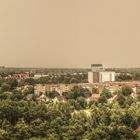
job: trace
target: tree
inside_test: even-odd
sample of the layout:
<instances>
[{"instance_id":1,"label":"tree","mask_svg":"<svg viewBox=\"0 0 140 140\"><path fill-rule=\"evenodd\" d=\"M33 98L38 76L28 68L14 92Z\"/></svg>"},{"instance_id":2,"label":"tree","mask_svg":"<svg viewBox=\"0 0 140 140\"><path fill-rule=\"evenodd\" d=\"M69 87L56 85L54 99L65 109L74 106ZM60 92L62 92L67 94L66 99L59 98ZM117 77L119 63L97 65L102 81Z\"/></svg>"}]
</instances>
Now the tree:
<instances>
[{"instance_id":1,"label":"tree","mask_svg":"<svg viewBox=\"0 0 140 140\"><path fill-rule=\"evenodd\" d=\"M135 81L136 80L140 80L140 73L134 73L133 77Z\"/></svg>"},{"instance_id":2,"label":"tree","mask_svg":"<svg viewBox=\"0 0 140 140\"><path fill-rule=\"evenodd\" d=\"M122 120L122 124L123 123L129 127L130 127L131 123L134 121L132 116L129 114L127 113L123 115L121 119Z\"/></svg>"},{"instance_id":3,"label":"tree","mask_svg":"<svg viewBox=\"0 0 140 140\"><path fill-rule=\"evenodd\" d=\"M100 136L97 134L95 130L93 130L93 131L89 133L85 136L85 140L100 140Z\"/></svg>"},{"instance_id":4,"label":"tree","mask_svg":"<svg viewBox=\"0 0 140 140\"><path fill-rule=\"evenodd\" d=\"M70 83L79 83L79 80L75 78L72 78L70 81Z\"/></svg>"},{"instance_id":5,"label":"tree","mask_svg":"<svg viewBox=\"0 0 140 140\"><path fill-rule=\"evenodd\" d=\"M121 140L128 140L126 139L130 140L130 139L134 140L138 140L139 139L137 133L134 131L132 131L134 130L129 127L122 125L124 126L119 126L113 127L113 130L111 135L111 139L116 140L120 139Z\"/></svg>"},{"instance_id":6,"label":"tree","mask_svg":"<svg viewBox=\"0 0 140 140\"><path fill-rule=\"evenodd\" d=\"M6 131L2 129L0 129L0 140L10 140L11 139L9 133Z\"/></svg>"},{"instance_id":7,"label":"tree","mask_svg":"<svg viewBox=\"0 0 140 140\"><path fill-rule=\"evenodd\" d=\"M34 88L35 87L31 86L29 87L26 89L25 89L23 93L25 94L23 95L34 94Z\"/></svg>"},{"instance_id":8,"label":"tree","mask_svg":"<svg viewBox=\"0 0 140 140\"><path fill-rule=\"evenodd\" d=\"M133 120L131 123L131 128L135 130L139 127L139 125L137 121L138 120Z\"/></svg>"},{"instance_id":9,"label":"tree","mask_svg":"<svg viewBox=\"0 0 140 140\"><path fill-rule=\"evenodd\" d=\"M83 97L87 98L87 97L91 96L91 92L87 89L82 88L77 86L76 86L72 88L70 92L69 90L68 93L66 96L67 99L74 99L75 100L79 97Z\"/></svg>"},{"instance_id":10,"label":"tree","mask_svg":"<svg viewBox=\"0 0 140 140\"><path fill-rule=\"evenodd\" d=\"M137 122L140 127L140 115L137 119Z\"/></svg>"},{"instance_id":11,"label":"tree","mask_svg":"<svg viewBox=\"0 0 140 140\"><path fill-rule=\"evenodd\" d=\"M25 79L24 83L25 81L25 85L26 84L34 86L35 84L35 80L32 78L27 78L29 79Z\"/></svg>"},{"instance_id":12,"label":"tree","mask_svg":"<svg viewBox=\"0 0 140 140\"><path fill-rule=\"evenodd\" d=\"M82 97L78 97L77 100L76 100L79 105L78 105L80 110L81 109L82 109L86 108L87 104L86 100L84 100L86 99Z\"/></svg>"},{"instance_id":13,"label":"tree","mask_svg":"<svg viewBox=\"0 0 140 140\"><path fill-rule=\"evenodd\" d=\"M7 80L9 81L7 82L10 86L12 90L13 89L17 87L18 85L18 81L15 79L11 78Z\"/></svg>"},{"instance_id":14,"label":"tree","mask_svg":"<svg viewBox=\"0 0 140 140\"><path fill-rule=\"evenodd\" d=\"M9 84L5 83L4 82L1 86L1 88L2 92L6 91L10 91L10 87L11 88Z\"/></svg>"},{"instance_id":15,"label":"tree","mask_svg":"<svg viewBox=\"0 0 140 140\"><path fill-rule=\"evenodd\" d=\"M98 103L107 103L107 99L103 94L102 96L100 96L99 100L98 98Z\"/></svg>"},{"instance_id":16,"label":"tree","mask_svg":"<svg viewBox=\"0 0 140 140\"><path fill-rule=\"evenodd\" d=\"M58 92L54 90L55 91L49 92L48 93L47 91L46 96L53 99L54 98L58 96L60 96L60 94Z\"/></svg>"},{"instance_id":17,"label":"tree","mask_svg":"<svg viewBox=\"0 0 140 140\"><path fill-rule=\"evenodd\" d=\"M123 73L124 74L121 74L117 76L116 75L116 80L119 81L125 81L132 80L132 75Z\"/></svg>"},{"instance_id":18,"label":"tree","mask_svg":"<svg viewBox=\"0 0 140 140\"><path fill-rule=\"evenodd\" d=\"M20 111L19 105L20 103L9 100L2 100L0 103L0 118L1 120L5 120L5 119L9 121L11 125L15 125L16 124L18 120L20 115L21 115L21 109Z\"/></svg>"},{"instance_id":19,"label":"tree","mask_svg":"<svg viewBox=\"0 0 140 140\"><path fill-rule=\"evenodd\" d=\"M19 101L23 99L25 97L21 94L23 93L15 92L10 96L11 100L15 101Z\"/></svg>"},{"instance_id":20,"label":"tree","mask_svg":"<svg viewBox=\"0 0 140 140\"><path fill-rule=\"evenodd\" d=\"M108 89L104 88L101 94L102 95L106 97L108 99L112 97L111 93Z\"/></svg>"},{"instance_id":21,"label":"tree","mask_svg":"<svg viewBox=\"0 0 140 140\"><path fill-rule=\"evenodd\" d=\"M5 100L6 99L10 99L13 93L11 92L4 92L0 94L0 99Z\"/></svg>"},{"instance_id":22,"label":"tree","mask_svg":"<svg viewBox=\"0 0 140 140\"><path fill-rule=\"evenodd\" d=\"M99 89L95 87L92 88L92 93L95 94L95 93L98 94L99 93Z\"/></svg>"},{"instance_id":23,"label":"tree","mask_svg":"<svg viewBox=\"0 0 140 140\"><path fill-rule=\"evenodd\" d=\"M45 121L42 121L42 120L38 118L38 119L35 120L30 123L30 129L32 137L43 137L41 138L46 137L47 137L48 133L47 135L48 125L49 124Z\"/></svg>"},{"instance_id":24,"label":"tree","mask_svg":"<svg viewBox=\"0 0 140 140\"><path fill-rule=\"evenodd\" d=\"M135 99L132 97L131 96L127 96L126 99L125 105L126 104L130 106L134 103Z\"/></svg>"},{"instance_id":25,"label":"tree","mask_svg":"<svg viewBox=\"0 0 140 140\"><path fill-rule=\"evenodd\" d=\"M125 103L125 97L122 95L118 95L116 101L117 99L117 101L121 107L124 107Z\"/></svg>"},{"instance_id":26,"label":"tree","mask_svg":"<svg viewBox=\"0 0 140 140\"><path fill-rule=\"evenodd\" d=\"M131 88L128 86L123 86L122 89L122 93L124 96L128 96L131 95L132 91L133 92L132 88Z\"/></svg>"},{"instance_id":27,"label":"tree","mask_svg":"<svg viewBox=\"0 0 140 140\"><path fill-rule=\"evenodd\" d=\"M17 139L22 140L29 139L31 134L30 135L29 126L26 124L25 124L24 120L21 120L16 124L15 129L14 137Z\"/></svg>"}]
</instances>

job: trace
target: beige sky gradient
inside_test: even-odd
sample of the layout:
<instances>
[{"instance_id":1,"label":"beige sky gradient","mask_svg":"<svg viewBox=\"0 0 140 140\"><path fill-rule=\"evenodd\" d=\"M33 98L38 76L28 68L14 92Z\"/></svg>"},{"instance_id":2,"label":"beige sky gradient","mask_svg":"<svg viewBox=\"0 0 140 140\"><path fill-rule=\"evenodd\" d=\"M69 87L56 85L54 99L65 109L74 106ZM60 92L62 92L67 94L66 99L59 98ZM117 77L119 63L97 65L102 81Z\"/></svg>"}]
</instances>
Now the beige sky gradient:
<instances>
[{"instance_id":1,"label":"beige sky gradient","mask_svg":"<svg viewBox=\"0 0 140 140\"><path fill-rule=\"evenodd\" d=\"M0 65L22 67L70 67L89 67L91 63L103 63L107 67L140 67L140 4L140 0L0 0Z\"/></svg>"}]
</instances>

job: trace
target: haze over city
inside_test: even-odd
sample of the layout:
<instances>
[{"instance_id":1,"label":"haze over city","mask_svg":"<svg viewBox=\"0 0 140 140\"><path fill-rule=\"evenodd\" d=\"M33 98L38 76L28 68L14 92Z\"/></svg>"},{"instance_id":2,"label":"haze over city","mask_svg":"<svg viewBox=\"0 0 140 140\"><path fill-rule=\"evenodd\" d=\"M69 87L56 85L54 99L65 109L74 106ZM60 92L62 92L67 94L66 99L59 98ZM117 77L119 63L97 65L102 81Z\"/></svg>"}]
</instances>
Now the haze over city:
<instances>
[{"instance_id":1,"label":"haze over city","mask_svg":"<svg viewBox=\"0 0 140 140\"><path fill-rule=\"evenodd\" d=\"M109 0L104 0L102 1L96 0L35 0L5 0L0 2L0 65L19 67L56 67L67 68L74 67L85 68L90 67L90 63L103 63L107 67L140 67L139 55L140 47L140 21L139 16L140 10L139 6L140 2L139 0L131 1L133 0L119 0L115 1Z\"/></svg>"},{"instance_id":2,"label":"haze over city","mask_svg":"<svg viewBox=\"0 0 140 140\"><path fill-rule=\"evenodd\" d=\"M0 140L140 140L140 63L139 59L140 45L140 0L47 0L0 0Z\"/></svg>"}]
</instances>

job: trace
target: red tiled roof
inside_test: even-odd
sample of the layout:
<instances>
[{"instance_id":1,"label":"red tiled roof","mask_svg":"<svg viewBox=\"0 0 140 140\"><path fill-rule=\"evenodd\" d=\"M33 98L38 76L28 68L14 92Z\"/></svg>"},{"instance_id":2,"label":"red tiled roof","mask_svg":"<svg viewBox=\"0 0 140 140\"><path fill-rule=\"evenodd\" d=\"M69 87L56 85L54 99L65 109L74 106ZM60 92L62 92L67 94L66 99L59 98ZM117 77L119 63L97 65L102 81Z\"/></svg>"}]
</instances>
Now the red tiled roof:
<instances>
[{"instance_id":1,"label":"red tiled roof","mask_svg":"<svg viewBox=\"0 0 140 140\"><path fill-rule=\"evenodd\" d=\"M140 126L135 130L138 132L140 132Z\"/></svg>"},{"instance_id":2,"label":"red tiled roof","mask_svg":"<svg viewBox=\"0 0 140 140\"><path fill-rule=\"evenodd\" d=\"M131 88L135 88L137 86L134 84L130 83L126 85L129 86Z\"/></svg>"},{"instance_id":3,"label":"red tiled roof","mask_svg":"<svg viewBox=\"0 0 140 140\"><path fill-rule=\"evenodd\" d=\"M91 95L90 99L95 100L99 98L100 96L100 94L92 94L92 97Z\"/></svg>"}]
</instances>

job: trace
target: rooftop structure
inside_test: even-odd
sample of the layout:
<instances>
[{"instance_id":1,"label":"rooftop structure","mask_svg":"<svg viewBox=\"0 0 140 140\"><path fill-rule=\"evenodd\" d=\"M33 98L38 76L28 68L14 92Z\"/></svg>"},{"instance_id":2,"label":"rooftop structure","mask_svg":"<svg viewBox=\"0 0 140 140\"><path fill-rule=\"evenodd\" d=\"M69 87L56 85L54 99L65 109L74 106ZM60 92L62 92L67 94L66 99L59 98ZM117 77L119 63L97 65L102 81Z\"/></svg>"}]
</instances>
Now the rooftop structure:
<instances>
[{"instance_id":1,"label":"rooftop structure","mask_svg":"<svg viewBox=\"0 0 140 140\"><path fill-rule=\"evenodd\" d=\"M91 64L91 70L94 71L102 71L103 69L103 65L101 64Z\"/></svg>"}]
</instances>

